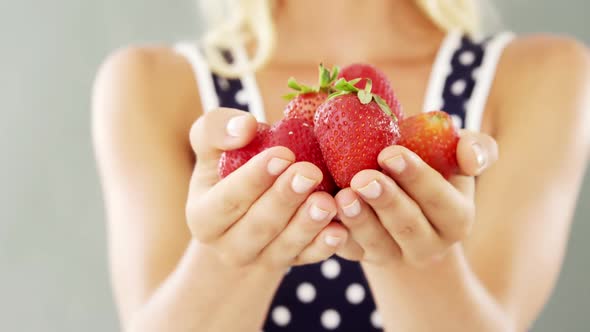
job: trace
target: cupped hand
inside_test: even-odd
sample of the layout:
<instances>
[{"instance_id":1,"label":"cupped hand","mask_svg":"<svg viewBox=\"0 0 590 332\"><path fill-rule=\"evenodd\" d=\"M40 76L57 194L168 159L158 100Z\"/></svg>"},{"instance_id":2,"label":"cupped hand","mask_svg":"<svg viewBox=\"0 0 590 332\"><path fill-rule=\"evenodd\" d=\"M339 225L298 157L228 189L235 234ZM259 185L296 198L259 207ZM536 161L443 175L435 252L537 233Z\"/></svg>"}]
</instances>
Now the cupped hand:
<instances>
[{"instance_id":1,"label":"cupped hand","mask_svg":"<svg viewBox=\"0 0 590 332\"><path fill-rule=\"evenodd\" d=\"M424 266L441 259L452 245L465 239L469 234L475 219L474 188L474 177L480 174L498 159L498 150L495 140L487 135L463 130L457 149L457 158L461 174L453 175L447 180L423 161L413 152L401 146L391 146L381 152L378 159L383 172L375 170L364 170L355 175L351 183L351 187L341 190L336 197L338 208L338 217L350 232L350 240L337 252L341 256L348 259L377 264L408 264L414 266Z\"/></svg>"},{"instance_id":2,"label":"cupped hand","mask_svg":"<svg viewBox=\"0 0 590 332\"><path fill-rule=\"evenodd\" d=\"M205 114L195 123L191 131L191 144L197 156L197 160L191 181L186 210L187 223L194 239L214 249L222 261L230 266L244 266L254 264L280 269L294 265L314 263L330 257L347 240L347 230L341 225L331 221L337 212L336 202L329 194L320 192L311 193L322 180L322 171L310 163L295 163L294 153L283 147L273 147L259 154L224 179L219 181L217 170L219 158L224 151L245 146L253 139L256 132L256 120L249 114L234 109L221 109Z\"/></svg>"}]
</instances>

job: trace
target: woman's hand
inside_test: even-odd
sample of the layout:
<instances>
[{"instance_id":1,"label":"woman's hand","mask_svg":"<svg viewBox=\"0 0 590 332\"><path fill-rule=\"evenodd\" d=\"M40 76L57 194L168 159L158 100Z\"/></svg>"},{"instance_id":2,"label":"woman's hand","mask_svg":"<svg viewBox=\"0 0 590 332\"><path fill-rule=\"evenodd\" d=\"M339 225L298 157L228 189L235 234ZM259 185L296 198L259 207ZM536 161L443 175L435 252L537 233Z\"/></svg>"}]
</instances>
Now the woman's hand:
<instances>
[{"instance_id":1,"label":"woman's hand","mask_svg":"<svg viewBox=\"0 0 590 332\"><path fill-rule=\"evenodd\" d=\"M217 171L218 160L223 151L243 147L252 140L256 132L256 121L252 116L240 111L228 109L222 109L206 114L197 121L191 131L191 144L198 158L191 181L190 190L186 211L189 229L195 239L213 249L226 265L239 267L257 263L275 269L284 269L293 265L314 263L330 257L347 240L347 232L344 226L330 222L337 212L335 200L329 194L321 192L311 193L322 180L322 171L309 162L294 163L295 157L291 151L283 147L270 148L256 156L220 182Z\"/></svg>"},{"instance_id":2,"label":"woman's hand","mask_svg":"<svg viewBox=\"0 0 590 332\"><path fill-rule=\"evenodd\" d=\"M465 238L469 233L475 218L474 191L474 177L497 160L498 151L494 139L484 134L463 131L457 149L457 157L462 174L451 177L448 181L411 151L401 146L392 146L385 149L379 154L379 163L384 171L366 170L359 172L352 180L351 187L340 191L336 197L338 205L338 215L342 222L350 230L351 240L337 253L343 257L372 264L406 263L415 266L424 266L442 258L449 247Z\"/></svg>"}]
</instances>

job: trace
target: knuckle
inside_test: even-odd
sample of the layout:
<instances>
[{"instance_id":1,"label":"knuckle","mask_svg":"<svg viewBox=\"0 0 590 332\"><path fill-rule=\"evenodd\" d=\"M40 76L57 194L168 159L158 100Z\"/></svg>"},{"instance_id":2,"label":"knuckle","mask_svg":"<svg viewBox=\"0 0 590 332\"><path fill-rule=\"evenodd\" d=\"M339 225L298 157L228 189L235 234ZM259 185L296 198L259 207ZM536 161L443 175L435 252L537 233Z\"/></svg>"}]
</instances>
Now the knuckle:
<instances>
[{"instance_id":1,"label":"knuckle","mask_svg":"<svg viewBox=\"0 0 590 332\"><path fill-rule=\"evenodd\" d=\"M380 252L382 248L382 245L380 240L376 238L372 238L367 240L362 245L365 250L365 252L371 253L372 252Z\"/></svg>"},{"instance_id":2,"label":"knuckle","mask_svg":"<svg viewBox=\"0 0 590 332\"><path fill-rule=\"evenodd\" d=\"M283 229L283 225L279 224L276 220L270 219L267 217L254 217L250 223L250 228L249 232L251 237L257 241L261 241L265 243L269 242L277 236ZM268 215L273 215L272 213Z\"/></svg>"},{"instance_id":3,"label":"knuckle","mask_svg":"<svg viewBox=\"0 0 590 332\"><path fill-rule=\"evenodd\" d=\"M418 223L424 218L421 212L416 209L412 209L411 211L408 211L406 216L392 220L388 223L388 227L390 231L394 237L399 238L407 239L416 237L418 234Z\"/></svg>"},{"instance_id":4,"label":"knuckle","mask_svg":"<svg viewBox=\"0 0 590 332\"><path fill-rule=\"evenodd\" d=\"M463 240L469 236L471 232L473 226L474 216L474 208L470 206L462 209L457 209L457 215L454 220L448 232L448 239L452 242L457 242Z\"/></svg>"},{"instance_id":5,"label":"knuckle","mask_svg":"<svg viewBox=\"0 0 590 332\"><path fill-rule=\"evenodd\" d=\"M208 201L208 206L216 213L228 217L236 219L243 215L247 211L248 207L247 202L235 197L222 196L218 199ZM202 214L203 209L198 212Z\"/></svg>"}]
</instances>

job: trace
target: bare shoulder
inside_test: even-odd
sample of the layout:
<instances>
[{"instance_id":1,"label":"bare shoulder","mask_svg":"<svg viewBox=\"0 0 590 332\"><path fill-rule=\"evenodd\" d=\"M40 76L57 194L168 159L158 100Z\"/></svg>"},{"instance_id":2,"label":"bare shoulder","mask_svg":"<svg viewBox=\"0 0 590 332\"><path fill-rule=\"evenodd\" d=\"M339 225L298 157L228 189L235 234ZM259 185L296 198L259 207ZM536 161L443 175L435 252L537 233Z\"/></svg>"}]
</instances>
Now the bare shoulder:
<instances>
[{"instance_id":1,"label":"bare shoulder","mask_svg":"<svg viewBox=\"0 0 590 332\"><path fill-rule=\"evenodd\" d=\"M139 116L152 119L166 125L171 129L183 131L188 129L193 121L201 113L199 96L193 74L189 65L184 58L168 47L127 47L116 51L107 57L99 69L95 81L93 95L93 108L94 116L109 118L123 116Z\"/></svg>"},{"instance_id":2,"label":"bare shoulder","mask_svg":"<svg viewBox=\"0 0 590 332\"><path fill-rule=\"evenodd\" d=\"M507 121L521 119L520 117L534 114L538 115L543 114L550 121L562 119L559 123L565 126L573 125L567 121L575 122L587 119L589 114L590 100L588 93L590 89L590 52L585 44L570 37L542 34L525 36L517 38L507 46L499 65L497 79L497 97L499 101L498 116Z\"/></svg>"},{"instance_id":3,"label":"bare shoulder","mask_svg":"<svg viewBox=\"0 0 590 332\"><path fill-rule=\"evenodd\" d=\"M528 79L540 78L558 80L554 83L560 83L573 84L578 83L582 80L587 79L590 74L590 52L586 46L581 42L571 37L543 34L524 36L515 39L506 49L503 60L501 64L504 72L511 79L516 79L520 81Z\"/></svg>"}]
</instances>

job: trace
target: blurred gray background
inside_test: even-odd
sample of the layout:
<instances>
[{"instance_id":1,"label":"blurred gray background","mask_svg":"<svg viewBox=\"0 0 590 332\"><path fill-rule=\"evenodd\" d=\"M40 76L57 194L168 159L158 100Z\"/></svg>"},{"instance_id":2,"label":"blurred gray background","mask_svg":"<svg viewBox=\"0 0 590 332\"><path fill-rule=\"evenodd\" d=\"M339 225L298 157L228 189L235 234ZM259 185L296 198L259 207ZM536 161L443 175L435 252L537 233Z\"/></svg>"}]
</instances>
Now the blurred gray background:
<instances>
[{"instance_id":1,"label":"blurred gray background","mask_svg":"<svg viewBox=\"0 0 590 332\"><path fill-rule=\"evenodd\" d=\"M118 330L107 273L103 215L89 132L89 100L93 76L98 65L111 50L130 43L170 42L197 36L200 29L193 0L107 0L93 1L67 0L45 1L20 0L16 1L0 1L0 115L1 178L0 204L0 331L70 331L101 332ZM563 272L553 296L533 331L590 331L590 263L587 255L590 249L590 176L587 176L580 199ZM508 27L519 32L546 31L571 34L590 44L590 28L586 22L590 7L589 0L556 1L552 0L518 1L495 1Z\"/></svg>"}]
</instances>

